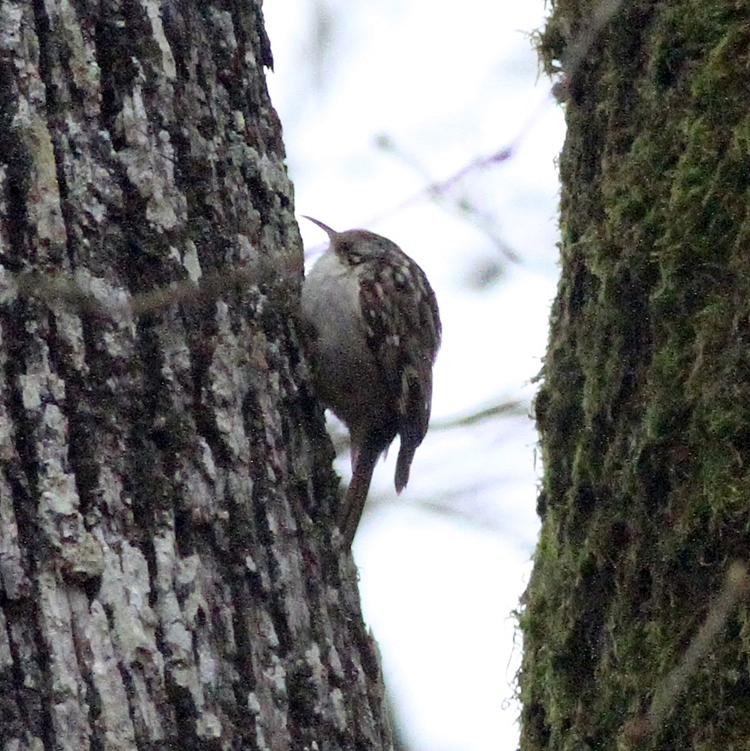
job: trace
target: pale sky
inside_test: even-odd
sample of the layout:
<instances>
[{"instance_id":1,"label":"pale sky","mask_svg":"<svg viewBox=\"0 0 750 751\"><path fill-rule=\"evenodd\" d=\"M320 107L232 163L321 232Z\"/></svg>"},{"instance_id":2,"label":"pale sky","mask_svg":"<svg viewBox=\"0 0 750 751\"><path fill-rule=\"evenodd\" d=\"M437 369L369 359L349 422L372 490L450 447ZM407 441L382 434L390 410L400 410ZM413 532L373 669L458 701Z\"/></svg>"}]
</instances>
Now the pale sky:
<instances>
[{"instance_id":1,"label":"pale sky","mask_svg":"<svg viewBox=\"0 0 750 751\"><path fill-rule=\"evenodd\" d=\"M447 419L508 399L531 399L546 344L549 307L557 284L556 211L558 188L555 162L564 134L562 112L548 97L549 83L539 72L529 33L543 25L543 2L464 0L460 14L438 10L431 0L268 0L263 9L275 59L275 73L269 75L270 94L282 120L298 215L310 214L338 230L365 227L393 239L425 269L439 298L445 338L435 371L434 420ZM517 706L512 698L521 645L511 615L527 580L538 524L534 509L540 468L535 462L536 437L531 419L516 417L430 434L417 452L408 489L397 499L393 487L393 451L375 472L370 504L354 546L366 619L380 645L388 684L411 747L419 751L510 751L517 747ZM489 155L516 143L512 158L466 176L440 205L423 195L428 181L446 179L479 157ZM306 248L322 250L325 237L312 223L300 221ZM483 289L472 287L471 280L504 262L502 278ZM495 242L498 236L521 260L509 265ZM379 149L375 138L385 136L396 147ZM475 212L461 215L461 203L472 206ZM345 476L348 461L337 467Z\"/></svg>"}]
</instances>

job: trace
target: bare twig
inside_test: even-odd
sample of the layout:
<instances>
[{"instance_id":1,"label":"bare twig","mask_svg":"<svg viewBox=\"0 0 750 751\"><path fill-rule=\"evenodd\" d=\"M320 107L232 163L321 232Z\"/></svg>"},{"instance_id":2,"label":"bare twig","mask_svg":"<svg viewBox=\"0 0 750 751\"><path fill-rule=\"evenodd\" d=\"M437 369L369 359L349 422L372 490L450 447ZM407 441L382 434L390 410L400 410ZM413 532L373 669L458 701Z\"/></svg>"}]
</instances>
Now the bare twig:
<instances>
[{"instance_id":1,"label":"bare twig","mask_svg":"<svg viewBox=\"0 0 750 751\"><path fill-rule=\"evenodd\" d=\"M663 679L656 689L650 706L644 715L630 720L623 725L622 734L625 739L634 742L644 741L657 733L673 710L692 676L700 664L708 655L718 634L724 627L738 602L750 595L750 576L745 565L735 561L729 566L722 591L713 603L704 622L689 646L677 667Z\"/></svg>"},{"instance_id":2,"label":"bare twig","mask_svg":"<svg viewBox=\"0 0 750 751\"><path fill-rule=\"evenodd\" d=\"M512 417L527 416L529 412L529 403L522 400L511 400L502 402L458 416L432 421L430 425L430 431L449 430L456 427L470 426L499 417Z\"/></svg>"},{"instance_id":3,"label":"bare twig","mask_svg":"<svg viewBox=\"0 0 750 751\"><path fill-rule=\"evenodd\" d=\"M92 315L106 319L119 319L129 315L136 317L154 313L173 304L196 304L217 299L230 290L240 289L259 282L259 271L256 267L204 274L198 283L189 279L174 282L167 286L131 296L125 289L109 287L104 280L88 276L69 274L20 273L12 277L20 294L61 305L75 313Z\"/></svg>"},{"instance_id":4,"label":"bare twig","mask_svg":"<svg viewBox=\"0 0 750 751\"><path fill-rule=\"evenodd\" d=\"M429 182L426 186L410 197L370 219L368 226L376 224L385 218L408 208L414 204L424 200L435 200L443 197L459 183L472 174L483 171L509 160L516 152L540 118L542 112L557 98L557 94L566 84L559 82L550 87L548 95L532 113L511 141L491 154L477 157L450 176L440 181ZM624 0L603 0L595 8L589 23L567 47L561 63L562 71L566 80L571 80L575 75L601 33L623 4ZM390 145L380 140L381 147Z\"/></svg>"}]
</instances>

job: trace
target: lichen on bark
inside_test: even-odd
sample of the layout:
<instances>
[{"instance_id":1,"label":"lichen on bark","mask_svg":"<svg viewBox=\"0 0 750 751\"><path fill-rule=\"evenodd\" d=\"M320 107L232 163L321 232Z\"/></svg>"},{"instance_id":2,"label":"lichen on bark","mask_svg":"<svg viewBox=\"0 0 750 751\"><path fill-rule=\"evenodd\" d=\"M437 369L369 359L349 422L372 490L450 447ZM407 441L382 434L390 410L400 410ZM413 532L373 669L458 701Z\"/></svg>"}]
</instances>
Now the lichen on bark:
<instances>
[{"instance_id":1,"label":"lichen on bark","mask_svg":"<svg viewBox=\"0 0 750 751\"><path fill-rule=\"evenodd\" d=\"M332 538L338 491L321 412L310 387L297 313L303 256L278 119L267 94L263 68L272 62L258 2L49 1L0 4L0 718L2 748L123 749L163 747L289 749L390 749L377 648L361 621L355 567Z\"/></svg>"}]
</instances>

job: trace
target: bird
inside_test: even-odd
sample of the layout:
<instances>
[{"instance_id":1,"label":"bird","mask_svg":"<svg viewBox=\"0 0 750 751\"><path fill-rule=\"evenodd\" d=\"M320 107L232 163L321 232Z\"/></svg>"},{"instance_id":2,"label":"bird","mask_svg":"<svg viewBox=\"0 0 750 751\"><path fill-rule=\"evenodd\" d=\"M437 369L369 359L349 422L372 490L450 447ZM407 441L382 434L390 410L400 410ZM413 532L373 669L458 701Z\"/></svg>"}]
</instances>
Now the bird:
<instances>
[{"instance_id":1,"label":"bird","mask_svg":"<svg viewBox=\"0 0 750 751\"><path fill-rule=\"evenodd\" d=\"M436 296L422 268L388 238L360 228L337 233L321 221L305 216L329 235L329 246L305 277L301 294L302 317L309 332L308 347L313 385L320 401L346 425L350 435L352 475L337 522L347 548L351 548L365 505L375 465L397 436L401 437L394 482L398 494L406 487L414 455L427 433L432 401L433 367L441 343L442 329Z\"/></svg>"}]
</instances>

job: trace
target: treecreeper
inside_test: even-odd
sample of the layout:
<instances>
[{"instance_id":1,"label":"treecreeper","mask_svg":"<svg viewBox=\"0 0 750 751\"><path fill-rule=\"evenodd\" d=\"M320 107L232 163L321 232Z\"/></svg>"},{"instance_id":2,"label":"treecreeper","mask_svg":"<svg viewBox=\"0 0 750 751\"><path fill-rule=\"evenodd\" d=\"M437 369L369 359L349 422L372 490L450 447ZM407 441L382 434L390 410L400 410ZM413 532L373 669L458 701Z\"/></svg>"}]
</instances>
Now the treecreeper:
<instances>
[{"instance_id":1,"label":"treecreeper","mask_svg":"<svg viewBox=\"0 0 750 751\"><path fill-rule=\"evenodd\" d=\"M352 476L342 507L338 525L348 549L352 543L362 515L376 462L398 435L400 440L394 483L398 494L406 487L414 455L428 429L432 397L432 369L441 342L441 324L436 297L423 270L392 241L360 228L338 233L318 220L305 216L326 232L331 243L306 277L302 290L302 315L311 332L308 350L312 365L313 381L319 399L346 425L350 433Z\"/></svg>"}]
</instances>

